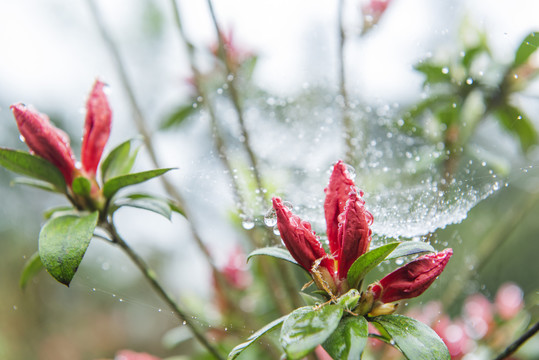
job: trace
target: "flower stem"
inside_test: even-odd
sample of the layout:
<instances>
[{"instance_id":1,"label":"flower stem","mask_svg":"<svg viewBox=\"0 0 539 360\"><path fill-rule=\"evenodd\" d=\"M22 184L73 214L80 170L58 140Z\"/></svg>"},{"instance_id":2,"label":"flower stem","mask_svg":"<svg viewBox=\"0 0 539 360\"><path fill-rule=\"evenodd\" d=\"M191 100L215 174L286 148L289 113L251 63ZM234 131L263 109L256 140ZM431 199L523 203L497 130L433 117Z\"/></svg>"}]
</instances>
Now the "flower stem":
<instances>
[{"instance_id":1,"label":"flower stem","mask_svg":"<svg viewBox=\"0 0 539 360\"><path fill-rule=\"evenodd\" d=\"M224 358L212 344L208 340L200 329L196 327L190 316L189 316L181 309L179 305L166 291L161 285L158 280L156 274L148 265L123 239L118 233L114 225L110 222L107 222L103 225L110 234L112 241L120 247L129 257L139 269L150 284L153 289L172 310L177 317L187 326L198 341L217 359L224 360Z\"/></svg>"},{"instance_id":2,"label":"flower stem","mask_svg":"<svg viewBox=\"0 0 539 360\"><path fill-rule=\"evenodd\" d=\"M339 38L338 64L339 66L339 92L342 99L342 106L343 116L342 120L343 130L343 134L345 142L345 162L354 165L354 151L353 136L354 136L352 120L350 114L350 104L346 85L345 66L345 61L344 61L346 37L343 21L344 0L339 0L338 5L338 16Z\"/></svg>"},{"instance_id":3,"label":"flower stem","mask_svg":"<svg viewBox=\"0 0 539 360\"><path fill-rule=\"evenodd\" d=\"M520 346L534 335L539 331L539 320L523 334L505 349L501 354L497 356L494 360L502 360L507 358L515 352L517 351Z\"/></svg>"}]
</instances>

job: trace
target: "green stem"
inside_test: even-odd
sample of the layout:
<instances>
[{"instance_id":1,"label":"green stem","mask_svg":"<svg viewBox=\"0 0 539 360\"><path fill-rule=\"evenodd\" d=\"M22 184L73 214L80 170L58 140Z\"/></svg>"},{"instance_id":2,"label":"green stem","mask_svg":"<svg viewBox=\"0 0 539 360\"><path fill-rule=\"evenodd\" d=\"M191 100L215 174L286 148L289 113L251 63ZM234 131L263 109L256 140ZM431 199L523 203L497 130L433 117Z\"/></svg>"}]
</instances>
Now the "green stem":
<instances>
[{"instance_id":1,"label":"green stem","mask_svg":"<svg viewBox=\"0 0 539 360\"><path fill-rule=\"evenodd\" d=\"M506 348L501 354L497 356L494 360L502 360L507 358L515 352L517 351L520 346L534 335L539 331L539 320L522 335Z\"/></svg>"},{"instance_id":2,"label":"green stem","mask_svg":"<svg viewBox=\"0 0 539 360\"><path fill-rule=\"evenodd\" d=\"M338 5L338 16L339 38L338 64L339 66L339 92L342 99L342 116L343 134L345 142L345 162L349 164L354 164L354 147L353 140L354 134L352 120L350 114L350 106L346 83L345 66L345 48L346 38L343 21L344 0L339 0Z\"/></svg>"},{"instance_id":3,"label":"green stem","mask_svg":"<svg viewBox=\"0 0 539 360\"><path fill-rule=\"evenodd\" d=\"M200 329L196 327L191 317L186 314L175 300L166 292L157 279L156 274L148 265L123 239L118 233L114 225L110 222L107 222L102 225L110 234L112 241L120 247L130 258L143 274L150 284L153 289L173 311L176 316L188 327L198 341L217 359L224 360L224 358L212 344L208 340Z\"/></svg>"},{"instance_id":4,"label":"green stem","mask_svg":"<svg viewBox=\"0 0 539 360\"><path fill-rule=\"evenodd\" d=\"M245 125L243 109L240 103L240 97L237 88L237 75L231 65L228 56L228 51L224 43L223 35L218 23L213 7L212 0L207 0L208 5L213 23L215 28L219 44L219 53L225 65L227 73L227 80L229 84L229 91L233 106L236 112L241 134L242 140L241 142L245 151L248 156L251 168L256 182L260 197L267 203L268 201L267 195L264 190L262 178L259 170L257 157L252 149L250 136Z\"/></svg>"}]
</instances>

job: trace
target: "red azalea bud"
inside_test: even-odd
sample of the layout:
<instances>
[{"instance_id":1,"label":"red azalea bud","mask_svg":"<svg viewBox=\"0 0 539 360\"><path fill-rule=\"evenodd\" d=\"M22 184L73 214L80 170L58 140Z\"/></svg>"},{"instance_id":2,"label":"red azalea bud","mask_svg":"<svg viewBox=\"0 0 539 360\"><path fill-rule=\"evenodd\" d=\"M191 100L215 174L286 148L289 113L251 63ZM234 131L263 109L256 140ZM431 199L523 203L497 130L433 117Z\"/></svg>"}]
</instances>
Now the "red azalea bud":
<instances>
[{"instance_id":1,"label":"red azalea bud","mask_svg":"<svg viewBox=\"0 0 539 360\"><path fill-rule=\"evenodd\" d=\"M351 192L357 192L354 182L346 170L346 166L340 159L334 166L328 185L324 190L326 195L324 206L325 215L327 226L327 233L331 254L338 259L340 253L341 245L338 233L339 225L338 216L342 213Z\"/></svg>"},{"instance_id":2,"label":"red azalea bud","mask_svg":"<svg viewBox=\"0 0 539 360\"><path fill-rule=\"evenodd\" d=\"M404 299L416 297L422 294L442 272L453 253L453 249L449 248L437 253L433 253L422 256L404 266L399 268L387 275L378 283L371 285L371 289L375 294L375 299L381 300L384 304Z\"/></svg>"},{"instance_id":3,"label":"red azalea bud","mask_svg":"<svg viewBox=\"0 0 539 360\"><path fill-rule=\"evenodd\" d=\"M10 107L15 117L19 130L31 153L43 158L57 167L62 173L67 184L71 185L75 168L75 158L69 144L69 139L66 133L51 124L47 115L39 113L28 108L23 103L15 104Z\"/></svg>"},{"instance_id":4,"label":"red azalea bud","mask_svg":"<svg viewBox=\"0 0 539 360\"><path fill-rule=\"evenodd\" d=\"M81 159L83 170L91 176L95 176L100 159L104 148L109 137L111 125L111 118L112 114L105 94L103 91L105 84L97 79L94 85L86 104L87 110L84 129L84 133L82 142Z\"/></svg>"},{"instance_id":5,"label":"red azalea bud","mask_svg":"<svg viewBox=\"0 0 539 360\"><path fill-rule=\"evenodd\" d=\"M338 274L340 279L346 278L350 266L362 255L367 251L371 240L371 231L368 226L372 223L372 215L365 209L363 200L358 197L357 193L354 192L349 195L349 198L346 204L338 230L338 238L341 245L338 257Z\"/></svg>"},{"instance_id":6,"label":"red azalea bud","mask_svg":"<svg viewBox=\"0 0 539 360\"><path fill-rule=\"evenodd\" d=\"M294 259L310 273L315 260L323 258L319 265L328 269L330 275L334 273L332 260L328 258L323 248L313 232L309 223L300 219L299 216L293 214L287 207L283 205L280 198L276 197L272 199L277 218L277 224L282 240Z\"/></svg>"}]
</instances>

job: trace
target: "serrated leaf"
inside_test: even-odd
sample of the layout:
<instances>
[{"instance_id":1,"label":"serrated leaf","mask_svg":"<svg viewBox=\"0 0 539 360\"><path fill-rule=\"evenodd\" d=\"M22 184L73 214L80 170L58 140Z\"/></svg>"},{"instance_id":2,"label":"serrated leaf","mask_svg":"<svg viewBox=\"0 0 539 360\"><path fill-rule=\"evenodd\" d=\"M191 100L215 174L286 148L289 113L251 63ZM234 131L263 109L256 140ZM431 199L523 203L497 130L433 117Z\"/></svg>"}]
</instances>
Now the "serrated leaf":
<instances>
[{"instance_id":1,"label":"serrated leaf","mask_svg":"<svg viewBox=\"0 0 539 360\"><path fill-rule=\"evenodd\" d=\"M175 168L166 168L164 169L160 169L152 170L124 175L112 178L105 183L103 189L104 196L109 200L116 192L125 187L141 183L164 174L169 171Z\"/></svg>"},{"instance_id":2,"label":"serrated leaf","mask_svg":"<svg viewBox=\"0 0 539 360\"><path fill-rule=\"evenodd\" d=\"M102 182L105 183L112 178L128 174L131 170L137 155L142 145L132 146L138 139L131 139L122 143L112 150L104 160L101 165Z\"/></svg>"},{"instance_id":3,"label":"serrated leaf","mask_svg":"<svg viewBox=\"0 0 539 360\"><path fill-rule=\"evenodd\" d=\"M400 315L382 315L369 320L380 325L391 337L395 344L408 360L430 360L434 359L441 360L450 360L450 355L448 350L441 338L428 326L414 319Z\"/></svg>"},{"instance_id":4,"label":"serrated leaf","mask_svg":"<svg viewBox=\"0 0 539 360\"><path fill-rule=\"evenodd\" d=\"M54 218L48 221L42 228L39 235L39 255L44 266L51 275L60 282L68 287L79 266L90 242L97 224L98 216L98 211L82 217L72 215L68 215Z\"/></svg>"},{"instance_id":5,"label":"serrated leaf","mask_svg":"<svg viewBox=\"0 0 539 360\"><path fill-rule=\"evenodd\" d=\"M348 272L347 277L348 283L351 288L356 288L358 284L365 276L369 272L373 269L387 257L399 244L397 241L392 243L386 244L372 250L360 256L351 266Z\"/></svg>"},{"instance_id":6,"label":"serrated leaf","mask_svg":"<svg viewBox=\"0 0 539 360\"><path fill-rule=\"evenodd\" d=\"M532 123L521 110L513 106L507 104L497 109L495 113L498 118L505 129L517 136L520 142L521 147L525 152L533 145L537 144L537 133Z\"/></svg>"},{"instance_id":7,"label":"serrated leaf","mask_svg":"<svg viewBox=\"0 0 539 360\"><path fill-rule=\"evenodd\" d=\"M19 282L20 289L25 289L28 282L39 273L43 267L41 259L38 252L36 252L27 260L23 268Z\"/></svg>"},{"instance_id":8,"label":"serrated leaf","mask_svg":"<svg viewBox=\"0 0 539 360\"><path fill-rule=\"evenodd\" d=\"M246 342L240 344L233 348L229 354L227 359L232 360L239 356L243 350L244 350L262 336L275 328L285 321L285 319L290 315L286 315L267 324L263 327L254 333L248 338Z\"/></svg>"},{"instance_id":9,"label":"serrated leaf","mask_svg":"<svg viewBox=\"0 0 539 360\"><path fill-rule=\"evenodd\" d=\"M395 259L403 256L407 256L421 253L430 252L435 252L435 249L429 244L424 242L414 241L404 241L399 243L395 250L394 250L386 257L386 261L387 260Z\"/></svg>"},{"instance_id":10,"label":"serrated leaf","mask_svg":"<svg viewBox=\"0 0 539 360\"><path fill-rule=\"evenodd\" d=\"M64 178L61 172L51 163L41 158L22 151L0 148L0 165L13 172L40 180L51 184L56 191L62 193L66 193L66 186Z\"/></svg>"},{"instance_id":11,"label":"serrated leaf","mask_svg":"<svg viewBox=\"0 0 539 360\"><path fill-rule=\"evenodd\" d=\"M163 121L160 127L162 129L168 129L178 127L193 113L198 110L198 107L193 107L193 103L197 102L193 99L190 103L182 105L179 107L170 115Z\"/></svg>"},{"instance_id":12,"label":"serrated leaf","mask_svg":"<svg viewBox=\"0 0 539 360\"><path fill-rule=\"evenodd\" d=\"M72 184L72 189L75 194L85 197L89 195L90 195L91 188L91 184L90 180L85 177L81 176L74 178Z\"/></svg>"},{"instance_id":13,"label":"serrated leaf","mask_svg":"<svg viewBox=\"0 0 539 360\"><path fill-rule=\"evenodd\" d=\"M515 54L515 58L513 63L513 67L517 67L525 63L528 59L537 49L539 45L539 32L532 32L524 39L517 50Z\"/></svg>"},{"instance_id":14,"label":"serrated leaf","mask_svg":"<svg viewBox=\"0 0 539 360\"><path fill-rule=\"evenodd\" d=\"M333 359L352 360L358 360L360 357L366 345L368 337L368 323L363 316L350 316L342 319L335 331L331 335L322 345L323 347Z\"/></svg>"},{"instance_id":15,"label":"serrated leaf","mask_svg":"<svg viewBox=\"0 0 539 360\"><path fill-rule=\"evenodd\" d=\"M247 257L247 261L249 261L251 257L263 255L269 256L287 261L296 265L300 266L295 260L292 256L288 250L280 247L267 247L263 248L257 249L250 253Z\"/></svg>"},{"instance_id":16,"label":"serrated leaf","mask_svg":"<svg viewBox=\"0 0 539 360\"><path fill-rule=\"evenodd\" d=\"M290 314L284 322L281 329L280 342L284 349L287 355L291 359L298 359L310 353L314 348L322 343L332 334L339 324L343 313L343 307L336 305L326 305L318 308L314 307L304 307L297 309Z\"/></svg>"},{"instance_id":17,"label":"serrated leaf","mask_svg":"<svg viewBox=\"0 0 539 360\"><path fill-rule=\"evenodd\" d=\"M32 187L47 191L54 192L58 192L58 190L51 184L47 182L40 180L29 178L23 178L17 177L11 181L11 184L16 185L23 185Z\"/></svg>"},{"instance_id":18,"label":"serrated leaf","mask_svg":"<svg viewBox=\"0 0 539 360\"><path fill-rule=\"evenodd\" d=\"M114 206L116 209L123 206L127 206L146 210L154 212L161 215L170 220L171 220L172 211L168 201L164 200L160 198L149 195L141 194L132 194L122 198L115 201Z\"/></svg>"}]
</instances>

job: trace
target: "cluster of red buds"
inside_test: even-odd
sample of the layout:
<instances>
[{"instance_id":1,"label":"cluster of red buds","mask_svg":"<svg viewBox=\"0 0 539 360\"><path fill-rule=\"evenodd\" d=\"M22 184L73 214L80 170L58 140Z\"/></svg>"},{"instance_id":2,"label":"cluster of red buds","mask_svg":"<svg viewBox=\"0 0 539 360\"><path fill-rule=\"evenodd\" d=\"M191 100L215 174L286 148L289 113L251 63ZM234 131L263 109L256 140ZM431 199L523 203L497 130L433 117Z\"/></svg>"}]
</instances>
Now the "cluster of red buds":
<instances>
[{"instance_id":1,"label":"cluster of red buds","mask_svg":"<svg viewBox=\"0 0 539 360\"><path fill-rule=\"evenodd\" d=\"M105 84L97 79L92 89L86 104L87 111L85 121L81 153L81 165L78 165L70 145L69 138L65 132L55 127L50 121L47 115L40 113L21 103L15 104L11 106L15 118L22 138L29 148L31 153L51 162L63 174L70 196L78 207L85 208L102 209L105 200L96 180L97 168L110 133L112 113L104 90ZM73 180L79 177L83 177L89 180L91 184L91 190L87 198L83 198L72 192Z\"/></svg>"},{"instance_id":2,"label":"cluster of red buds","mask_svg":"<svg viewBox=\"0 0 539 360\"><path fill-rule=\"evenodd\" d=\"M318 288L325 291L332 297L342 295L351 289L347 279L349 269L358 258L369 250L372 232L370 228L374 217L365 209L362 191L357 188L345 164L339 160L334 166L328 185L325 189L326 196L324 206L330 254L326 252L308 222L302 220L296 215L278 198L273 198L273 206L277 215L277 224L282 240L294 259L310 273ZM442 272L452 254L452 248L440 252L424 255L390 273L381 280L370 285L362 295L358 307L359 313L373 316L392 313L396 308L396 301L420 296Z\"/></svg>"}]
</instances>

